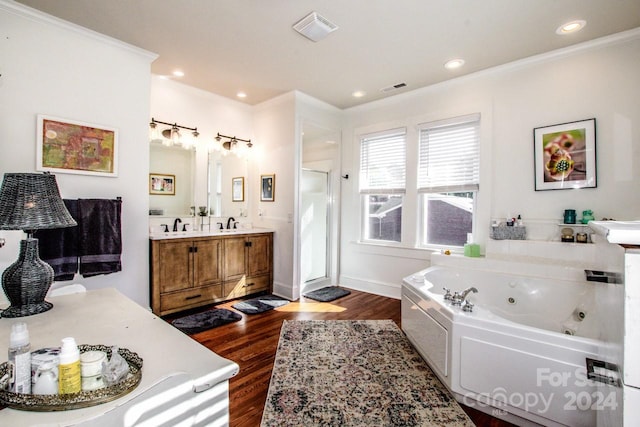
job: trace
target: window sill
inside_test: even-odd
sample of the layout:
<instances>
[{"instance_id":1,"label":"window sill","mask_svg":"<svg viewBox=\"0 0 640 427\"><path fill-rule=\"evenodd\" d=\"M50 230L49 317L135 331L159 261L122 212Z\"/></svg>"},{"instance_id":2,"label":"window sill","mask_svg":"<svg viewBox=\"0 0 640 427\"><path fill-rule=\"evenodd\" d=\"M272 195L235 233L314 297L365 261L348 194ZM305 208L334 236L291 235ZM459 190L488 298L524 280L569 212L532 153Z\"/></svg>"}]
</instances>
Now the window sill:
<instances>
[{"instance_id":1,"label":"window sill","mask_svg":"<svg viewBox=\"0 0 640 427\"><path fill-rule=\"evenodd\" d=\"M407 247L399 244L379 243L367 241L352 241L353 244L358 252L366 254L390 256L405 258L418 259L422 260L426 259L430 259L430 255L435 252L439 252L439 249L428 248L424 247Z\"/></svg>"}]
</instances>

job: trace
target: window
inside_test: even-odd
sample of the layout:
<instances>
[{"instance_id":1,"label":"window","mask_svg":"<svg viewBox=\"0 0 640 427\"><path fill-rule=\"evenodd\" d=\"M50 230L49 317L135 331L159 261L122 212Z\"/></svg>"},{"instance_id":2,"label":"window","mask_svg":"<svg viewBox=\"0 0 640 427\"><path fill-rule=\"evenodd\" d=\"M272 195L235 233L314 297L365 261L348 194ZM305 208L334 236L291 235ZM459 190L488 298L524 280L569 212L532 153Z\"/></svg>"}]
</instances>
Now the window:
<instances>
[{"instance_id":1,"label":"window","mask_svg":"<svg viewBox=\"0 0 640 427\"><path fill-rule=\"evenodd\" d=\"M406 130L402 128L361 136L360 147L360 192L362 203L362 239L372 241L400 242L402 227L402 207L405 190L406 170Z\"/></svg>"},{"instance_id":2,"label":"window","mask_svg":"<svg viewBox=\"0 0 640 427\"><path fill-rule=\"evenodd\" d=\"M475 197L479 187L479 136L480 114L472 115L419 125L419 147L418 190L420 194L421 217L420 215L421 245L434 245L463 246L467 239L467 234L472 233Z\"/></svg>"}]
</instances>

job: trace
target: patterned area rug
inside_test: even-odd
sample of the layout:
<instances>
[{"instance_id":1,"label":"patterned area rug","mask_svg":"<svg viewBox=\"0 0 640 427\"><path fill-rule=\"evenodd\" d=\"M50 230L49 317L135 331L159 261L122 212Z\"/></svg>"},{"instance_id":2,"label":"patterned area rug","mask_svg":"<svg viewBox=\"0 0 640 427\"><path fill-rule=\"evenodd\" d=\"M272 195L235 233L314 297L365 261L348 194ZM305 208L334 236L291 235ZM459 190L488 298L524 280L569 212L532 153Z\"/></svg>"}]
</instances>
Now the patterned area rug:
<instances>
[{"instance_id":1,"label":"patterned area rug","mask_svg":"<svg viewBox=\"0 0 640 427\"><path fill-rule=\"evenodd\" d=\"M261 426L439 426L474 426L472 422L411 345L397 325L392 320L336 321L284 321L282 328Z\"/></svg>"},{"instance_id":2,"label":"patterned area rug","mask_svg":"<svg viewBox=\"0 0 640 427\"><path fill-rule=\"evenodd\" d=\"M335 286L329 286L306 293L303 295L307 298L322 302L329 302L350 294L351 292L343 288Z\"/></svg>"}]
</instances>

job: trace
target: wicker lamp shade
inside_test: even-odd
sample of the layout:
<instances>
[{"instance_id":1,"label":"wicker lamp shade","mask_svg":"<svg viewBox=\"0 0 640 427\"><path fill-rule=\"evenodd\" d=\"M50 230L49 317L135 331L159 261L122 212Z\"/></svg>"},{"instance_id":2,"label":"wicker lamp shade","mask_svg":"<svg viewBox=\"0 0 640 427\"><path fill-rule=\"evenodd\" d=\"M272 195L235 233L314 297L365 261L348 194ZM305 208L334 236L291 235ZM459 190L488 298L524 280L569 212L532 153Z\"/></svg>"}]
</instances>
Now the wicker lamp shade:
<instances>
[{"instance_id":1,"label":"wicker lamp shade","mask_svg":"<svg viewBox=\"0 0 640 427\"><path fill-rule=\"evenodd\" d=\"M2 276L2 286L11 306L2 312L2 317L22 317L44 312L52 308L52 304L44 300L53 280L53 268L39 258L38 240L32 237L33 232L40 229L62 228L77 225L76 221L71 217L60 196L55 176L48 173L41 174L33 173L6 173L0 191L0 230L24 230L27 234L27 238L21 241L19 259L6 269Z\"/></svg>"}]
</instances>

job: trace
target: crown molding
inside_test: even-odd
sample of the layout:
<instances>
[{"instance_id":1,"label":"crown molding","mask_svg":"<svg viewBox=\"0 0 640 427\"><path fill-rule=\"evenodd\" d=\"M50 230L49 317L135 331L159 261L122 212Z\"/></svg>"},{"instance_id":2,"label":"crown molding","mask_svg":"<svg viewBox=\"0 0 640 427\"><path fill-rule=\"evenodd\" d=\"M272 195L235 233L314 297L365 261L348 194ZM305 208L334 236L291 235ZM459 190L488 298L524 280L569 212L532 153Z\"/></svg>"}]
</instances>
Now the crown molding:
<instances>
[{"instance_id":1,"label":"crown molding","mask_svg":"<svg viewBox=\"0 0 640 427\"><path fill-rule=\"evenodd\" d=\"M151 62L157 58L158 54L149 51L86 28L53 16L27 6L12 0L0 0L0 11L4 11L32 21L49 25L56 27L62 30L68 31L90 39L128 51L144 58Z\"/></svg>"}]
</instances>

